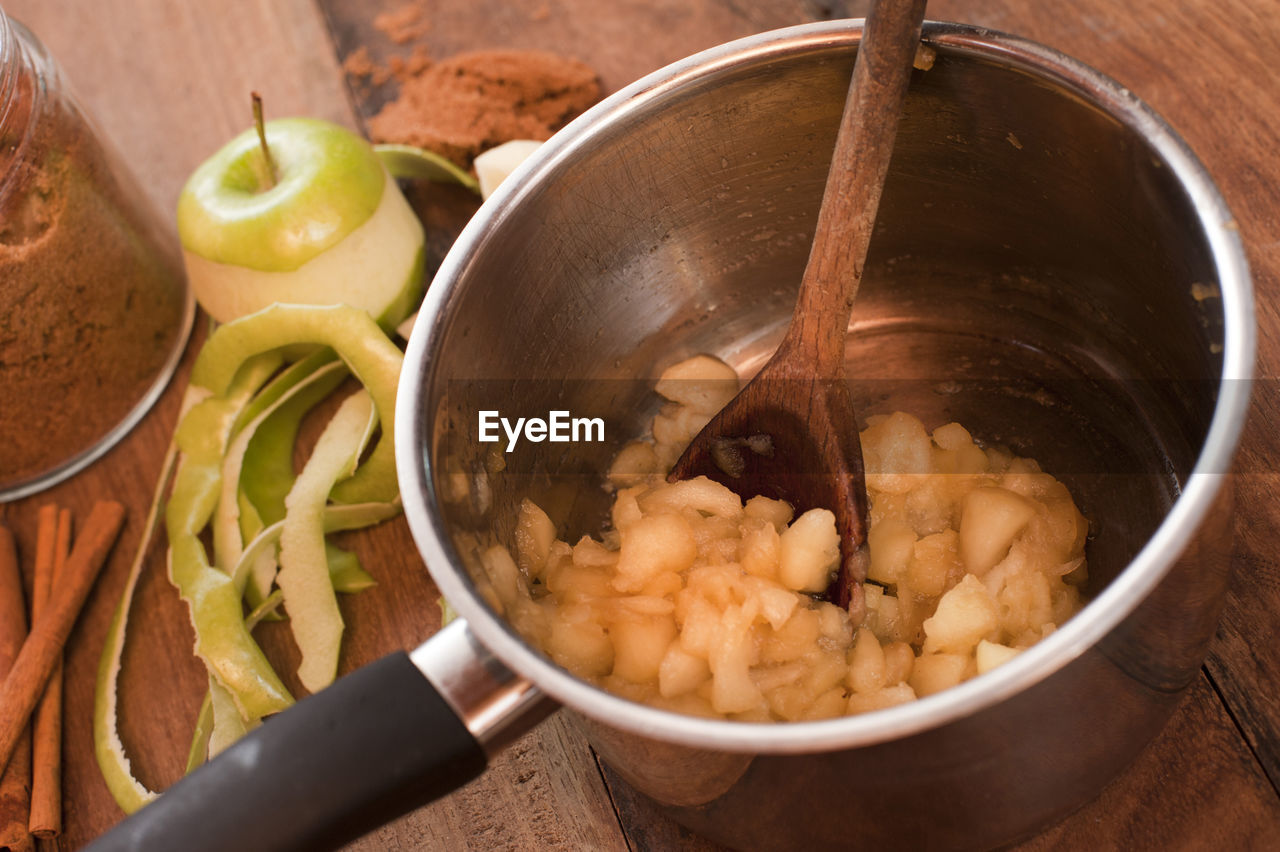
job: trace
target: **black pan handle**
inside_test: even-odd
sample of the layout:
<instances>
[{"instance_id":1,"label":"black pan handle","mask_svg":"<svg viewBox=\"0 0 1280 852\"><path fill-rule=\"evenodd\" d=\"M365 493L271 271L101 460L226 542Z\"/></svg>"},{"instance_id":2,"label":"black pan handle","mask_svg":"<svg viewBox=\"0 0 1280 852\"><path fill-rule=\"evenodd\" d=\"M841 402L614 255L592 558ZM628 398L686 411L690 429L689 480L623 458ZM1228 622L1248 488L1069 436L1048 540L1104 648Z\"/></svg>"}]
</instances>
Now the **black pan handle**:
<instances>
[{"instance_id":1,"label":"black pan handle","mask_svg":"<svg viewBox=\"0 0 1280 852\"><path fill-rule=\"evenodd\" d=\"M335 849L392 819L462 786L484 770L488 756L547 715L554 708L531 684L510 672L478 645L464 622L456 622L412 653L397 652L344 676L328 687L269 720L87 847L90 852L270 850L274 852ZM488 708L488 719L478 727L467 705L475 703ZM495 717L492 709L506 705L509 713Z\"/></svg>"}]
</instances>

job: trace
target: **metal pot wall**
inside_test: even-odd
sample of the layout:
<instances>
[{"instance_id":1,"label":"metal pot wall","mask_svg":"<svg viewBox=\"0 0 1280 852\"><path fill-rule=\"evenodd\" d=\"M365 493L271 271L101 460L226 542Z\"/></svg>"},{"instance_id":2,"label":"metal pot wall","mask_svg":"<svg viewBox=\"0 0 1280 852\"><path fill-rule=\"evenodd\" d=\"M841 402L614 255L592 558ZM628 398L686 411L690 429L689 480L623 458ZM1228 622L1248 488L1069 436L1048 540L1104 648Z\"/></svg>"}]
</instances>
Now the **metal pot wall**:
<instances>
[{"instance_id":1,"label":"metal pot wall","mask_svg":"<svg viewBox=\"0 0 1280 852\"><path fill-rule=\"evenodd\" d=\"M658 405L651 382L669 362L711 351L748 373L767 357L790 313L812 230L861 22L845 21L796 27L727 44L657 72L598 105L539 150L476 215L437 274L408 350L396 422L401 488L413 535L444 594L464 618L415 651L359 671L272 721L107 837L101 849L178 837L191 849L192 823L215 800L219 817L210 848L228 848L251 836L257 849L333 845L474 775L492 753L561 703L579 719L595 747L625 778L695 830L738 848L901 847L987 848L1029 835L1094 796L1157 732L1201 663L1220 609L1228 574L1229 467L1247 409L1254 356L1254 307L1246 263L1231 217L1202 167L1171 130L1125 89L1060 54L1017 38L953 24L926 24L925 38L938 58L913 79L846 356L861 414L909 410L931 425L957 419L979 436L1033 457L1068 484L1089 521L1090 604L1056 633L993 672L912 704L837 721L760 725L684 717L631 703L572 677L528 645L478 596L468 564L481 543L508 539L520 499L535 498L569 539L600 528L608 501L599 476L618 445L641 432ZM604 419L610 444L522 443L510 454L475 441L478 410L533 417L557 409ZM228 814L243 799L244 818L233 829Z\"/></svg>"}]
</instances>

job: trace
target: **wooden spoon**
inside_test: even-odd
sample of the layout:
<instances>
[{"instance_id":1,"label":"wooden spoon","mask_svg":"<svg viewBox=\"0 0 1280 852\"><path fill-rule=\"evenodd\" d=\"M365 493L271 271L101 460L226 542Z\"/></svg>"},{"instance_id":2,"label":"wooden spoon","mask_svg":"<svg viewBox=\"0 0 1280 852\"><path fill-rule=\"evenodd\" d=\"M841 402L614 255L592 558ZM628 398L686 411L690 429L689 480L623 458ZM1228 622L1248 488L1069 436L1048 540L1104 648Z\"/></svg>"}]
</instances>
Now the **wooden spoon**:
<instances>
[{"instance_id":1,"label":"wooden spoon","mask_svg":"<svg viewBox=\"0 0 1280 852\"><path fill-rule=\"evenodd\" d=\"M670 482L704 475L726 485L744 498L759 495L788 500L799 513L816 507L833 510L841 543L841 565L827 595L859 620L863 609L862 586L869 560L866 549L867 504L861 448L845 370L845 341L920 35L926 0L877 0L863 31L810 252L791 322L779 348L751 382L694 438L669 475Z\"/></svg>"}]
</instances>

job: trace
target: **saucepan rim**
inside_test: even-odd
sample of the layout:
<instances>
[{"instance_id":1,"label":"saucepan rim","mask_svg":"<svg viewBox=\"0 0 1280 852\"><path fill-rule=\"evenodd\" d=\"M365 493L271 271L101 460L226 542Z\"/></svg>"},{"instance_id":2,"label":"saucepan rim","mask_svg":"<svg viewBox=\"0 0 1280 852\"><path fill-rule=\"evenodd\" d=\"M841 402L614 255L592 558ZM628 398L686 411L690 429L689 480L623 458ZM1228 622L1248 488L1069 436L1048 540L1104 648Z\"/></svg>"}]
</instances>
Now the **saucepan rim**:
<instances>
[{"instance_id":1,"label":"saucepan rim","mask_svg":"<svg viewBox=\"0 0 1280 852\"><path fill-rule=\"evenodd\" d=\"M736 68L771 59L857 44L863 21L854 19L801 25L736 40L692 56L653 73L600 102L549 140L485 203L463 231L443 262L428 292L407 349L396 415L396 447L404 509L415 541L438 586L481 643L501 661L562 704L607 725L639 735L697 748L750 753L801 753L862 746L898 739L973 714L1036 685L1084 653L1120 623L1161 581L1208 514L1228 472L1245 421L1254 370L1256 328L1250 275L1237 227L1210 176L1186 144L1154 111L1119 83L1063 53L1020 37L964 24L925 22L924 41L942 51L996 62L1027 73L1099 107L1145 140L1189 196L1212 259L1221 291L1224 334L1217 403L1197 463L1167 516L1130 564L1075 617L1041 642L991 672L934 695L890 709L822 721L779 723L749 723L693 717L638 704L580 680L530 646L477 596L453 545L431 482L428 436L434 418L423 408L432 368L432 352L459 297L457 283L503 221L538 184L556 172L605 129L675 90Z\"/></svg>"}]
</instances>

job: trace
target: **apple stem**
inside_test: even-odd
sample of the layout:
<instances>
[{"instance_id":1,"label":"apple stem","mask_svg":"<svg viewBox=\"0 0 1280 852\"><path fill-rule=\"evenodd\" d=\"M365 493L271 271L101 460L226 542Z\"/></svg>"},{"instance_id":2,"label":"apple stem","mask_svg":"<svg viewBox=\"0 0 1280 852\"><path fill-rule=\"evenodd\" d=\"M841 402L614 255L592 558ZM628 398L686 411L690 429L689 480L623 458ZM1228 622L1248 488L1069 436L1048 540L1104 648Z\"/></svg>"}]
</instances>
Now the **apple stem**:
<instances>
[{"instance_id":1,"label":"apple stem","mask_svg":"<svg viewBox=\"0 0 1280 852\"><path fill-rule=\"evenodd\" d=\"M262 97L258 92L254 91L251 95L254 120L266 166L266 188L270 189L275 185L277 170L266 139Z\"/></svg>"}]
</instances>

